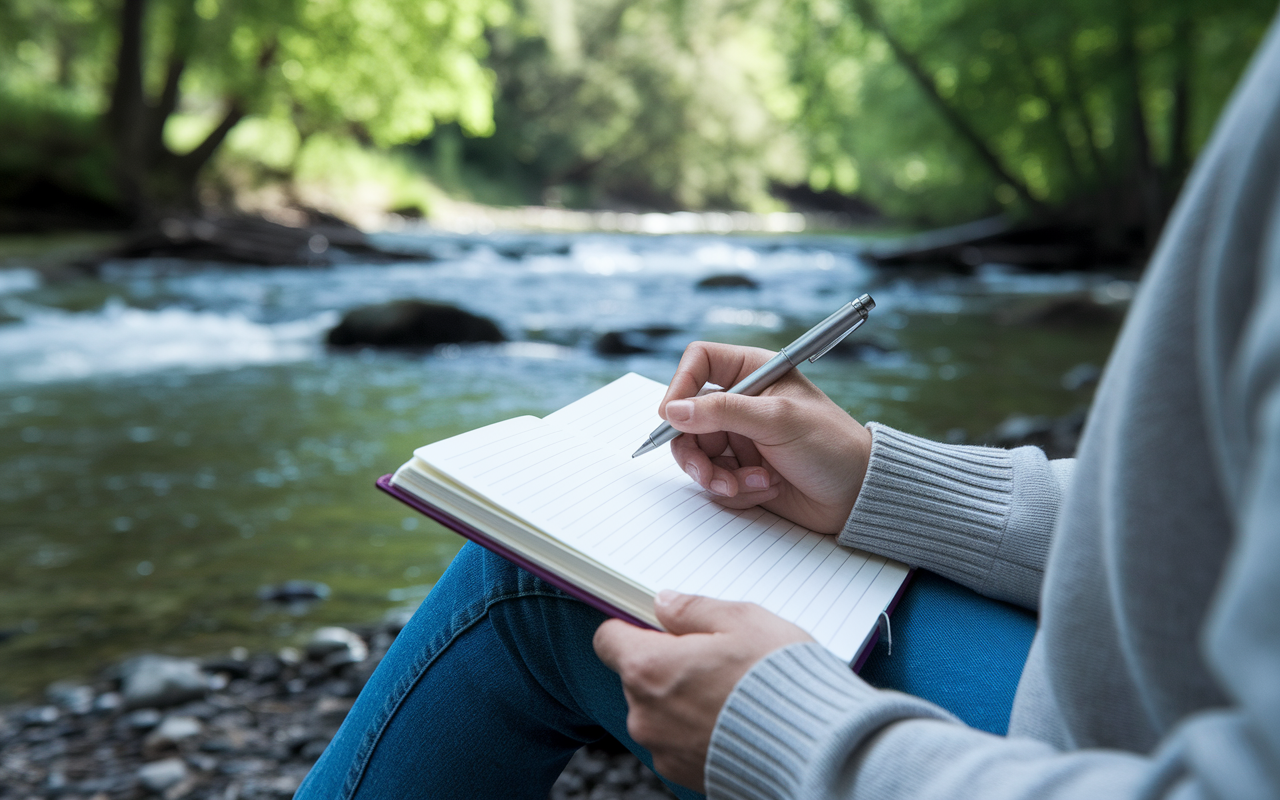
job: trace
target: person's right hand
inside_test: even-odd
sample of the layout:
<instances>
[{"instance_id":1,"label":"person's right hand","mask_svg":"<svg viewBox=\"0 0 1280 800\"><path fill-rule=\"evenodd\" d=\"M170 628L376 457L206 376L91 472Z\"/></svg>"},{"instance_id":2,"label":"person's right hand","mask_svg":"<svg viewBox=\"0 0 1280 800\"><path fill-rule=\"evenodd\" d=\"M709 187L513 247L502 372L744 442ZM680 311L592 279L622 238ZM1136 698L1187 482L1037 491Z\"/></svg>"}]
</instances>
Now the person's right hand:
<instances>
[{"instance_id":1,"label":"person's right hand","mask_svg":"<svg viewBox=\"0 0 1280 800\"><path fill-rule=\"evenodd\" d=\"M820 533L838 533L848 518L865 476L871 448L871 433L797 371L793 370L757 397L718 392L697 396L707 382L730 388L776 354L766 350L696 341L686 349L658 413L684 434L673 441L671 450L679 466L723 505L734 508L760 506Z\"/></svg>"}]
</instances>

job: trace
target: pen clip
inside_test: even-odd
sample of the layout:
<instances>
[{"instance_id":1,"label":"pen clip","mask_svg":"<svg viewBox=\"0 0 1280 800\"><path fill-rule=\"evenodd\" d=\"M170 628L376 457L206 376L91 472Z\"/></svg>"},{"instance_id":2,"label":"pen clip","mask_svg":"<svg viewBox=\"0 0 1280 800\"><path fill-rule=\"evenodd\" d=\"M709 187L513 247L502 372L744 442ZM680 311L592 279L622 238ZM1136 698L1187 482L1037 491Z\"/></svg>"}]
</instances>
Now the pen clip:
<instances>
[{"instance_id":1,"label":"pen clip","mask_svg":"<svg viewBox=\"0 0 1280 800\"><path fill-rule=\"evenodd\" d=\"M865 317L860 319L846 331L832 341L821 350L808 359L809 363L814 363L841 342L866 321Z\"/></svg>"}]
</instances>

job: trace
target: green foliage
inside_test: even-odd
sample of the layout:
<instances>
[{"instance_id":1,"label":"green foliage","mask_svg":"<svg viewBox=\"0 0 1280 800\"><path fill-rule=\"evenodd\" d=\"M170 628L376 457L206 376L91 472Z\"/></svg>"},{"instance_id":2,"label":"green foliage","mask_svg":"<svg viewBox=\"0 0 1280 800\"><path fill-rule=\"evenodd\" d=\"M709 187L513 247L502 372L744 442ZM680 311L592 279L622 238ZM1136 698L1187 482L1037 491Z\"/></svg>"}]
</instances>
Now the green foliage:
<instances>
[{"instance_id":1,"label":"green foliage","mask_svg":"<svg viewBox=\"0 0 1280 800\"><path fill-rule=\"evenodd\" d=\"M123 187L163 196L190 192L189 183L244 115L292 127L299 142L320 132L336 132L382 148L428 136L439 120L456 120L469 134L482 135L492 132L492 75L484 66L486 28L507 18L505 0L149 0L140 3L142 42L121 35L129 20L127 0L106 4L75 0L52 4L31 0L14 0L0 9L0 67L0 100L43 108L46 115L74 105L82 118L105 113L109 122L108 148L93 146L97 136L82 123L66 130L100 161L100 171L124 179ZM12 156L33 169L53 154L21 152ZM131 84L126 67L132 58L141 62L142 80ZM289 169L276 152L275 168Z\"/></svg>"},{"instance_id":2,"label":"green foliage","mask_svg":"<svg viewBox=\"0 0 1280 800\"><path fill-rule=\"evenodd\" d=\"M586 187L580 201L675 208L730 207L770 208L769 181L803 177L804 154L787 127L798 111L797 96L789 80L787 59L772 34L773 21L785 8L779 0L577 0L530 0L511 23L495 32L490 62L500 79L496 142L481 149L497 162L512 155L544 184L562 190L565 185Z\"/></svg>"},{"instance_id":3,"label":"green foliage","mask_svg":"<svg viewBox=\"0 0 1280 800\"><path fill-rule=\"evenodd\" d=\"M812 185L821 189L850 160L861 192L889 212L940 221L1037 203L1060 208L1102 195L1122 205L1142 205L1143 198L1124 197L1129 186L1156 197L1164 212L1274 10L1274 2L1255 0L1153 2L1149 0L1071 0L1049 6L1024 0L810 0L797 6L789 28L797 79L805 94L801 123L810 136ZM944 109L948 110L982 142L1010 179L996 173ZM1112 208L1110 213L1141 216L1142 209Z\"/></svg>"},{"instance_id":4,"label":"green foliage","mask_svg":"<svg viewBox=\"0 0 1280 800\"><path fill-rule=\"evenodd\" d=\"M1274 0L1066 0L1048 7L1025 0L525 0L397 0L10 0L0 5L0 126L10 147L0 158L2 174L72 186L105 198L131 169L142 192L182 192L227 136L230 164L256 163L259 177L286 178L303 166L302 156L349 165L361 160L349 154L429 139L418 150L437 182L471 198L668 208L776 208L770 189L779 183L860 196L897 218L946 223L1002 211L1064 215L1155 231L1274 10ZM122 10L143 3L142 74L130 109L113 89L121 59ZM431 192L389 177L407 204L426 205ZM371 172L397 175L417 162L382 160ZM92 120L106 115L110 137Z\"/></svg>"}]
</instances>

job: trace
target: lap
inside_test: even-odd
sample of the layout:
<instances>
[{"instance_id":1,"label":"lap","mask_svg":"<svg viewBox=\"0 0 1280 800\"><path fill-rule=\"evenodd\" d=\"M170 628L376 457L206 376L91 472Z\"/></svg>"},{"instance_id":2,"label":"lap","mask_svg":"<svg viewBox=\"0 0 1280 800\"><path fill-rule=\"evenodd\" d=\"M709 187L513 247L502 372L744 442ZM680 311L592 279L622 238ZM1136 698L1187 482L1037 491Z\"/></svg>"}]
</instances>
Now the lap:
<instances>
[{"instance_id":1,"label":"lap","mask_svg":"<svg viewBox=\"0 0 1280 800\"><path fill-rule=\"evenodd\" d=\"M918 570L891 617L892 645L882 636L859 675L876 688L894 689L926 699L950 711L971 727L1002 735L1006 732L1014 696L1037 625L1036 614L1025 609L985 597L934 573Z\"/></svg>"},{"instance_id":2,"label":"lap","mask_svg":"<svg viewBox=\"0 0 1280 800\"><path fill-rule=\"evenodd\" d=\"M473 797L495 792L493 796L542 798L573 752L583 744L611 734L652 767L650 756L626 732L626 705L618 678L596 658L590 642L604 616L549 583L468 542L384 658L337 735L300 790L297 797ZM1033 614L983 597L935 575L919 571L898 605L892 620L892 655L886 641L880 642L863 667L862 676L874 686L908 692L940 704L972 726L1001 734L1005 730L1017 682L1036 626ZM672 787L682 799L701 795Z\"/></svg>"}]
</instances>

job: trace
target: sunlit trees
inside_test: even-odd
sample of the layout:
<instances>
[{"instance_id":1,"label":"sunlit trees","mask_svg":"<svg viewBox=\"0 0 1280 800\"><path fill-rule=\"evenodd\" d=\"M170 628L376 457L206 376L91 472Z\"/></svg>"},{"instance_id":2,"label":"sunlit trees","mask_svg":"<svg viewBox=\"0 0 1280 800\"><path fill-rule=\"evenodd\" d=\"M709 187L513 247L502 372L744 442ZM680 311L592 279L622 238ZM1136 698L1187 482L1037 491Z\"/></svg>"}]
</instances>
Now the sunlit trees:
<instances>
[{"instance_id":1,"label":"sunlit trees","mask_svg":"<svg viewBox=\"0 0 1280 800\"><path fill-rule=\"evenodd\" d=\"M153 204L190 203L197 176L234 127L249 115L285 120L302 138L319 131L336 131L383 147L428 136L438 120L456 120L468 131L484 135L492 130L491 75L483 66L486 27L506 17L503 0L119 0L111 5L72 0L55 13L36 0L17 0L6 12L16 47L29 80L63 86L97 103L119 201L135 211ZM165 133L176 112L183 110L199 112L209 123L190 149L175 150Z\"/></svg>"},{"instance_id":2,"label":"sunlit trees","mask_svg":"<svg viewBox=\"0 0 1280 800\"><path fill-rule=\"evenodd\" d=\"M790 81L787 57L774 36L774 21L786 11L783 0L526 0L511 24L494 32L491 62L499 77L498 143L507 150L492 157L514 157L533 168L545 186L585 189L581 202L672 208L736 208L768 205L768 184L782 175L798 181L804 177L804 153L789 127L798 111L798 97Z\"/></svg>"},{"instance_id":3,"label":"sunlit trees","mask_svg":"<svg viewBox=\"0 0 1280 800\"><path fill-rule=\"evenodd\" d=\"M865 194L891 212L936 220L959 219L1011 208L1030 215L1068 217L1108 230L1110 237L1138 236L1150 242L1160 227L1191 162L1274 11L1273 2L1182 0L1068 0L1048 6L1028 0L814 0L796 5L792 26L797 82L806 91L802 122L812 147L811 181Z\"/></svg>"}]
</instances>

